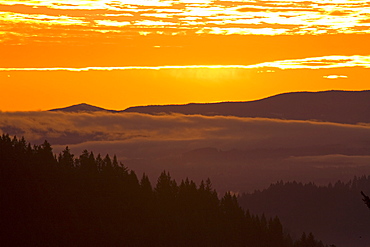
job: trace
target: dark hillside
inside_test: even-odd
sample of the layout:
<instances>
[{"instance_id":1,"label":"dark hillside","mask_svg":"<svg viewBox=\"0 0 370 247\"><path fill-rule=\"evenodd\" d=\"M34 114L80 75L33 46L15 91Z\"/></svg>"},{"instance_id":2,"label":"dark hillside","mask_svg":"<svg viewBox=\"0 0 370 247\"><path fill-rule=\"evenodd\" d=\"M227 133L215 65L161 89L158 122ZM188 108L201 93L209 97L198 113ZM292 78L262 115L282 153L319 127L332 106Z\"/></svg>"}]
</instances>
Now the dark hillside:
<instances>
[{"instance_id":1,"label":"dark hillside","mask_svg":"<svg viewBox=\"0 0 370 247\"><path fill-rule=\"evenodd\" d=\"M259 214L265 213L268 216L278 216L282 222L290 231L292 235L305 231L313 230L318 237L328 244L334 244L339 247L349 247L353 246L362 247L367 247L370 243L370 212L362 200L361 191L369 194L370 190L370 176L364 176L359 178L356 177L348 183L344 183L339 181L333 185L319 187L314 184L305 184L294 182L285 183L281 182L271 185L268 189L248 194L244 194L239 197L239 201L243 208L248 208L252 213Z\"/></svg>"},{"instance_id":2,"label":"dark hillside","mask_svg":"<svg viewBox=\"0 0 370 247\"><path fill-rule=\"evenodd\" d=\"M51 145L46 141L41 145L32 146L23 139L12 138L3 134L0 138L0 189L1 206L0 215L2 232L0 242L1 246L112 246L133 247L150 246L154 247L183 246L242 247L246 246L261 247L325 247L322 243L314 239L313 234L305 235L294 241L284 231L279 219L252 215L240 207L235 196L227 192L220 200L209 179L197 186L193 181L186 179L179 183L172 179L168 172L161 172L154 189L145 173L140 180L135 173L117 161L116 156L112 159L107 155L103 157L84 150L80 156L75 158L67 147L57 157L53 155Z\"/></svg>"},{"instance_id":3,"label":"dark hillside","mask_svg":"<svg viewBox=\"0 0 370 247\"><path fill-rule=\"evenodd\" d=\"M52 109L49 111L56 111L73 112L95 112L99 111L116 112L112 110L109 110L91 105L84 103L80 103L82 104L73 105L68 107L62 108Z\"/></svg>"},{"instance_id":4,"label":"dark hillside","mask_svg":"<svg viewBox=\"0 0 370 247\"><path fill-rule=\"evenodd\" d=\"M204 115L219 115L245 117L255 117L300 120L315 120L342 123L349 123L370 122L370 91L358 91L354 92L346 91L327 91L323 92L304 92L286 93L259 100L246 102L226 102L220 103L198 104L194 103L185 105L142 106L128 108L123 112L135 112L152 114L165 113L199 114Z\"/></svg>"}]
</instances>

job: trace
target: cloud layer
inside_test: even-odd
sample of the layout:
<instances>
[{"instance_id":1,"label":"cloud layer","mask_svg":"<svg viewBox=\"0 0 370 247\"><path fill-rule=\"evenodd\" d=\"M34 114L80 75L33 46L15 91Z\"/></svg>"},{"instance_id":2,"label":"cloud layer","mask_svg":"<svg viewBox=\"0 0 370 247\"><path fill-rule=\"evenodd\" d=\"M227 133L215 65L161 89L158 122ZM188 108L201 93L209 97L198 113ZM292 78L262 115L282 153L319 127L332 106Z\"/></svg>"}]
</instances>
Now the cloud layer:
<instances>
[{"instance_id":1,"label":"cloud layer","mask_svg":"<svg viewBox=\"0 0 370 247\"><path fill-rule=\"evenodd\" d=\"M282 179L286 181L293 180L322 183L334 182L339 179L347 180L356 175L367 174L370 170L370 125L354 125L304 121L295 121L253 118L224 117L220 116L210 117L195 115L149 115L133 113L108 113L102 112L88 113L36 112L0 112L0 132L24 137L35 144L41 144L45 139L52 143L55 153L61 152L67 145L77 156L85 149L96 153L115 155L127 166L140 174L144 172L154 179L164 170L168 170L178 180L189 177L197 181L210 177L215 187L222 193L227 190L240 191L249 191L267 186L271 183Z\"/></svg>"},{"instance_id":2,"label":"cloud layer","mask_svg":"<svg viewBox=\"0 0 370 247\"><path fill-rule=\"evenodd\" d=\"M227 35L237 34L242 35L251 34L255 35L308 34L341 33L369 33L369 12L370 6L368 2L360 0L350 1L325 1L319 0L305 1L301 0L289 1L282 0L278 1L269 0L265 1L231 1L227 0L177 1L171 0L159 1L92 1L59 1L53 0L31 1L10 1L0 1L0 25L3 42L23 42L27 39L44 42L67 40L74 41L70 38L98 37L105 35L112 37L123 35L146 35L150 34L169 35L194 35L204 34ZM33 35L37 33L37 38Z\"/></svg>"},{"instance_id":3,"label":"cloud layer","mask_svg":"<svg viewBox=\"0 0 370 247\"><path fill-rule=\"evenodd\" d=\"M173 143L188 144L190 149L211 146L225 150L236 148L242 149L261 148L291 148L317 146L341 145L352 148L370 145L370 125L350 125L318 122L281 120L254 118L222 117L224 116L209 117L198 115L161 115L157 116L134 113L73 113L51 112L1 112L0 117L0 130L4 133L8 133L12 135L25 136L28 140L36 143L48 139L54 144L66 145L90 142L109 142L124 143L131 145L149 143L154 146L166 143Z\"/></svg>"},{"instance_id":4,"label":"cloud layer","mask_svg":"<svg viewBox=\"0 0 370 247\"><path fill-rule=\"evenodd\" d=\"M66 71L75 72L98 71L108 71L131 70L169 70L190 69L194 70L199 69L263 69L268 71L266 72L275 72L267 69L322 69L345 68L352 68L356 67L370 69L370 56L352 55L354 56L333 55L335 56L328 56L304 58L300 59L281 60L250 65L182 65L160 66L136 66L114 67L94 67L72 68L55 67L51 68L0 68L0 71L42 71Z\"/></svg>"}]
</instances>

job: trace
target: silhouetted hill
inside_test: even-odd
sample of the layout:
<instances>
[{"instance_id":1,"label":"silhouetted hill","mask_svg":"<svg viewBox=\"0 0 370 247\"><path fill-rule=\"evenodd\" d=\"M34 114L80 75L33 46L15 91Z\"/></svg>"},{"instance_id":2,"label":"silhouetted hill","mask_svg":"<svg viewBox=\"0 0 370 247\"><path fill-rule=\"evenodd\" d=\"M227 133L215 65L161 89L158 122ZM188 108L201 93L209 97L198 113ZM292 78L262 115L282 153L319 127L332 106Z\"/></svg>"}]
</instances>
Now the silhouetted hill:
<instances>
[{"instance_id":1,"label":"silhouetted hill","mask_svg":"<svg viewBox=\"0 0 370 247\"><path fill-rule=\"evenodd\" d=\"M211 116L218 115L245 117L255 117L300 120L314 120L343 123L349 123L370 122L370 90L365 91L336 91L314 92L298 92L281 94L259 100L246 102L235 102L207 103L203 104L193 103L185 105L142 106L128 108L123 112L135 112L153 114L166 113L198 114Z\"/></svg>"},{"instance_id":2,"label":"silhouetted hill","mask_svg":"<svg viewBox=\"0 0 370 247\"><path fill-rule=\"evenodd\" d=\"M355 177L347 183L339 181L332 185L324 186L318 186L312 183L306 184L291 182L286 183L280 182L273 184L267 189L249 194L244 194L239 197L239 201L242 207L249 209L252 214L260 214L264 213L267 216L278 216L293 236L303 231L314 231L317 236L325 242L329 244L334 244L338 247L348 247L353 246L362 247L369 246L370 242L370 212L363 201L360 193L362 190L366 192L370 191L370 176L363 176L359 177Z\"/></svg>"},{"instance_id":3,"label":"silhouetted hill","mask_svg":"<svg viewBox=\"0 0 370 247\"><path fill-rule=\"evenodd\" d=\"M73 112L92 112L101 111L116 112L113 110L109 110L91 105L84 103L80 103L82 104L73 105L68 107L62 108L52 109L48 111L56 111Z\"/></svg>"},{"instance_id":4,"label":"silhouetted hill","mask_svg":"<svg viewBox=\"0 0 370 247\"><path fill-rule=\"evenodd\" d=\"M211 116L219 115L224 116L251 117L271 118L295 120L315 120L328 122L347 123L353 124L356 123L370 123L370 90L364 91L335 91L313 92L299 92L285 93L254 101L238 102L202 103L193 103L182 105L154 105L130 107L121 111L110 110L90 105L84 103L63 108L53 109L49 111L80 112L93 112L97 111L118 112L134 112L150 114L158 114L163 113L167 114L174 113L188 114L186 115L197 114Z\"/></svg>"}]
</instances>

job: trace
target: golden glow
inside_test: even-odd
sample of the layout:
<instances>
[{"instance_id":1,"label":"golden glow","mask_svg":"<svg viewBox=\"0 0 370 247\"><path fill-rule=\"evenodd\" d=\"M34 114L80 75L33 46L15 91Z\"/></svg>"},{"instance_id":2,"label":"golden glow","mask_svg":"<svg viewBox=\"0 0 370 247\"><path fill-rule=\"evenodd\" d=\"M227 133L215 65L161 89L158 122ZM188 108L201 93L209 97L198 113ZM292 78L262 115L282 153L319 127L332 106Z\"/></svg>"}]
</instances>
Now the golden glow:
<instances>
[{"instance_id":1,"label":"golden glow","mask_svg":"<svg viewBox=\"0 0 370 247\"><path fill-rule=\"evenodd\" d=\"M289 69L283 70L268 68L245 69L231 68L183 68L151 69L99 70L76 72L55 70L51 71L0 71L0 78L1 85L4 92L0 98L1 111L32 110L44 110L76 104L84 102L106 108L120 110L136 105L183 104L194 102L246 101L258 99L284 92L306 91L343 90L360 90L369 89L370 70L365 68L357 67L349 68L303 69ZM346 75L346 79L338 77L334 79L332 75Z\"/></svg>"},{"instance_id":2,"label":"golden glow","mask_svg":"<svg viewBox=\"0 0 370 247\"><path fill-rule=\"evenodd\" d=\"M3 93L0 99L0 110L30 110L55 108L83 102L114 109L122 109L133 105L252 100L287 91L351 90L369 89L370 71L370 2L363 0L155 0L32 0L28 1L0 0L0 83ZM14 101L15 94L20 100Z\"/></svg>"}]
</instances>

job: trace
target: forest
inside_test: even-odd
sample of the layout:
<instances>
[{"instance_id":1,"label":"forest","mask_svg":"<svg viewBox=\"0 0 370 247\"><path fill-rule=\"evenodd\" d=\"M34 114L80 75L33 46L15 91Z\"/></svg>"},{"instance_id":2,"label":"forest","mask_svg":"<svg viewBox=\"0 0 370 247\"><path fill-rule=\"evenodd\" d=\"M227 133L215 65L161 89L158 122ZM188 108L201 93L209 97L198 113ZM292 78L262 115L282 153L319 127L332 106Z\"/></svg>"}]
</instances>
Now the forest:
<instances>
[{"instance_id":1,"label":"forest","mask_svg":"<svg viewBox=\"0 0 370 247\"><path fill-rule=\"evenodd\" d=\"M73 155L68 147L56 156L47 140L42 145L32 145L24 139L3 134L0 138L0 161L1 219L2 231L1 242L2 246L177 246L214 246L325 247L323 243L315 238L312 233L304 233L293 239L285 230L278 217L252 214L247 210L242 209L235 195L228 193L220 197L212 187L210 179L203 181L198 185L188 178L178 183L172 179L169 172L163 170L154 187L145 173L140 178L131 170L118 161L116 157L96 155L86 150L79 156Z\"/></svg>"},{"instance_id":2,"label":"forest","mask_svg":"<svg viewBox=\"0 0 370 247\"><path fill-rule=\"evenodd\" d=\"M249 209L251 213L271 215L278 215L283 225L290 230L292 235L311 229L315 229L315 236L325 242L331 244L333 243L338 246L368 246L370 239L369 233L370 225L370 212L366 206L370 207L370 200L368 196L370 189L370 176L356 176L348 182L338 181L332 184L330 183L325 186L319 186L313 183L304 184L296 181L288 182L280 181L271 185L266 189L246 194L239 195L238 200L241 206Z\"/></svg>"}]
</instances>

